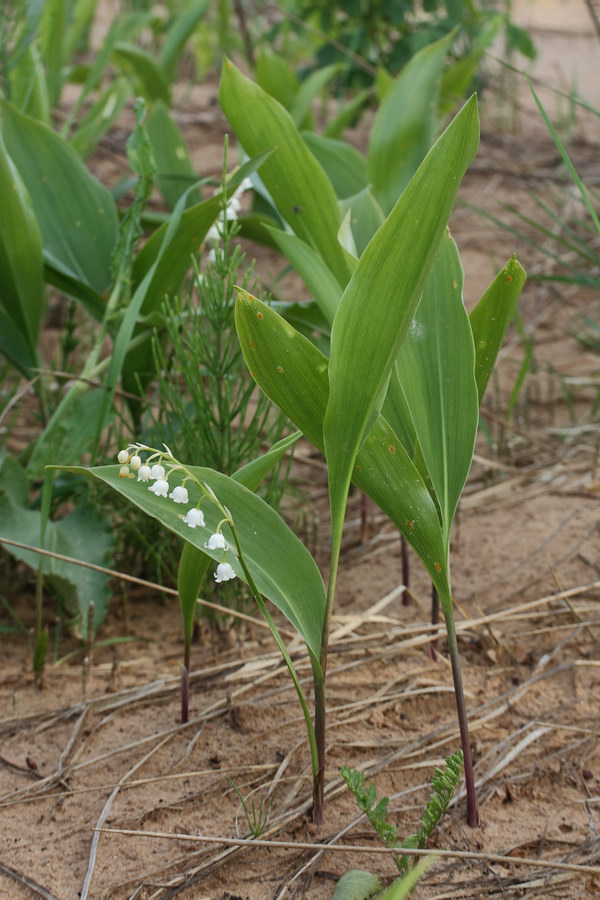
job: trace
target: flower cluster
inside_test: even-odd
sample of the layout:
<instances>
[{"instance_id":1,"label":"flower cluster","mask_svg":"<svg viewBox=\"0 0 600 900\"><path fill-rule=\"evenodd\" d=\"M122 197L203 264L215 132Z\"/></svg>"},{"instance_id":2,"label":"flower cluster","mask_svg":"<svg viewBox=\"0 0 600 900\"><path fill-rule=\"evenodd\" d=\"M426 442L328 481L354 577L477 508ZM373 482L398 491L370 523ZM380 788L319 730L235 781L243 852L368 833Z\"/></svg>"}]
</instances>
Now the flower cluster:
<instances>
[{"instance_id":1,"label":"flower cluster","mask_svg":"<svg viewBox=\"0 0 600 900\"><path fill-rule=\"evenodd\" d=\"M200 507L205 498L217 504L222 512L227 512L221 506L211 489L197 481L191 473L186 472L182 482L169 491L170 487L168 479L175 472L180 472L184 468L174 458L169 450L165 448L166 452L157 451L142 445L131 445L126 449L120 450L116 457L120 465L119 477L126 478L137 476L137 482L152 482L147 488L158 497L167 498L178 504L188 505L190 501L186 482L193 481L200 489L203 495L197 506L189 508L181 518L183 522L191 528L206 527L204 513ZM216 532L210 535L204 546L210 551L222 550L222 558L214 574L217 583L234 579L237 573L225 557L230 548L221 530L222 525L231 519L226 517L217 526ZM151 454L144 463L138 453L139 450L150 451ZM165 468L163 462L168 464L168 472Z\"/></svg>"}]
</instances>

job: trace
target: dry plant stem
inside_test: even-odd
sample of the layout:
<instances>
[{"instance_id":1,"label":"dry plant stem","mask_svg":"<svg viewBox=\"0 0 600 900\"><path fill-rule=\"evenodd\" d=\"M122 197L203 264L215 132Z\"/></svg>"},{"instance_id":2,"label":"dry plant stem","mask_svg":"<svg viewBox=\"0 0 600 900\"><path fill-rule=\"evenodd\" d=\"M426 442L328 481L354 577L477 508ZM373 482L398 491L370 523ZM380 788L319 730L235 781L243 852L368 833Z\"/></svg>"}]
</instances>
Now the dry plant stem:
<instances>
[{"instance_id":1,"label":"dry plant stem","mask_svg":"<svg viewBox=\"0 0 600 900\"><path fill-rule=\"evenodd\" d=\"M472 829L480 825L477 796L475 782L467 713L464 694L454 619L451 609L445 616L448 645L451 663L459 728L464 759L465 784L467 799L467 823Z\"/></svg>"},{"instance_id":2,"label":"dry plant stem","mask_svg":"<svg viewBox=\"0 0 600 900\"><path fill-rule=\"evenodd\" d=\"M180 696L181 708L181 715L180 720L181 724L186 724L189 719L189 649L188 651L186 660L181 666L180 672L181 680Z\"/></svg>"}]
</instances>

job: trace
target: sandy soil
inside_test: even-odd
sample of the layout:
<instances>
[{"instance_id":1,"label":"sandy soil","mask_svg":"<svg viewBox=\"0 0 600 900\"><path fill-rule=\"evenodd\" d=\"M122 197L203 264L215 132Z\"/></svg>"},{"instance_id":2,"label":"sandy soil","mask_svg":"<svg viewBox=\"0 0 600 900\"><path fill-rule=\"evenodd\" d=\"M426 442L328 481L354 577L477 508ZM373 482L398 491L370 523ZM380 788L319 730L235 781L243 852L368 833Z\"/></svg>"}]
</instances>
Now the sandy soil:
<instances>
[{"instance_id":1,"label":"sandy soil","mask_svg":"<svg viewBox=\"0 0 600 900\"><path fill-rule=\"evenodd\" d=\"M90 898L193 898L197 900L264 900L331 897L335 881L349 868L368 868L390 882L396 873L391 857L370 852L380 846L340 782L339 765L361 766L391 800L392 818L403 835L415 830L433 767L458 746L449 663L442 652L433 663L428 654L428 581L413 558L410 605L402 605L400 547L392 528L370 507L366 535L361 527L359 496L352 497L330 657L326 824L318 830L309 822L310 780L302 720L270 635L258 620L215 633L203 626L193 650L191 722L178 725L178 674L182 645L177 604L146 590L131 590L124 604L120 585L103 636L133 634L140 642L97 650L84 670L79 657L47 672L43 691L33 685L26 641L4 641L0 694L0 898L77 898L91 872ZM499 443L497 455L481 437L454 536L453 567L460 641L481 800L482 828L466 828L462 794L433 837L432 847L505 855L505 861L442 859L428 873L413 896L429 900L494 897L583 898L600 895L600 799L598 605L600 598L598 428L588 417L597 388L598 358L572 339L580 314L598 318L598 298L590 291L529 282L520 308L527 328L535 328L537 365L511 423L498 423L524 354L518 337L512 332L502 353L497 389L486 406L485 419ZM539 268L541 255L479 217L466 202L498 212L503 201L530 207L529 193L560 177L555 152L538 123L521 114L516 134L501 126L507 108L490 94L484 105L482 150L465 184L452 226L466 267L466 304L474 304L497 269L516 248L526 267ZM585 13L565 16L564 4L522 4L542 48L542 76L552 74L548 46L559 40L562 70L572 72L565 60L594 60L597 74L600 50ZM214 104L214 84L193 89L181 117L201 175L219 170L225 124ZM277 841L360 845L364 851L235 846L185 840L195 835L245 839L249 832L233 783L249 801L270 803L264 837ZM320 560L328 558L324 470L303 445L294 475L305 485L309 510L317 523ZM597 179L598 120L579 115L572 152L586 176ZM124 133L116 130L95 163L110 180ZM258 266L267 279L279 270L275 256L260 250ZM568 375L576 421L572 422L559 382ZM307 296L298 279L288 278L284 289L289 297ZM32 593L19 601L19 615L31 622ZM293 644L301 675L309 674L302 646ZM571 864L574 868L542 867L549 861ZM529 100L521 93L517 104L529 110Z\"/></svg>"}]
</instances>

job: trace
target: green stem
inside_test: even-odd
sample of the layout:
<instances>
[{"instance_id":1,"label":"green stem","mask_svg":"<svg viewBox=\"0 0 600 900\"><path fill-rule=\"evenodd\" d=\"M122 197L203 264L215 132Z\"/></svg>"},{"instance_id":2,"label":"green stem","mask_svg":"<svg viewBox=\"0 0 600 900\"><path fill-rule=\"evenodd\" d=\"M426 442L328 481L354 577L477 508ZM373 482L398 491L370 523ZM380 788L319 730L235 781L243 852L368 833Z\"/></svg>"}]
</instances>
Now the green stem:
<instances>
[{"instance_id":1,"label":"green stem","mask_svg":"<svg viewBox=\"0 0 600 900\"><path fill-rule=\"evenodd\" d=\"M228 519L235 542L239 560L248 584L254 596L256 602L272 634L283 657L291 677L301 706L305 721L309 743L313 776L313 783L317 781L320 769L320 761L312 718L295 668L285 644L253 579L244 559L236 528L231 518ZM313 677L315 685L315 700L317 695L317 684L320 682L324 684L324 676L321 675L319 663L311 654L311 661L313 668Z\"/></svg>"}]
</instances>

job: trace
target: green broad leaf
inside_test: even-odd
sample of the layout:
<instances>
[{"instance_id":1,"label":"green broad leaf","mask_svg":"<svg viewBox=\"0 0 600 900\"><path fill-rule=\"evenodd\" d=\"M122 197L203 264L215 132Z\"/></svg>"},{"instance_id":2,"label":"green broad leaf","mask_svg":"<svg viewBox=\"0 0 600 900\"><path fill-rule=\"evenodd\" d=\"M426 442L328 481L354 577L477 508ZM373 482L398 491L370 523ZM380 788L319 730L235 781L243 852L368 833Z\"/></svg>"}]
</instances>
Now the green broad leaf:
<instances>
[{"instance_id":1,"label":"green broad leaf","mask_svg":"<svg viewBox=\"0 0 600 900\"><path fill-rule=\"evenodd\" d=\"M86 284L71 276L70 273L64 272L62 267L57 260L52 260L47 253L44 268L44 280L57 288L66 295L81 301L88 314L98 321L102 320L105 311L106 303L103 297Z\"/></svg>"},{"instance_id":2,"label":"green broad leaf","mask_svg":"<svg viewBox=\"0 0 600 900\"><path fill-rule=\"evenodd\" d=\"M239 233L241 237L271 248L277 250L277 245L268 229L275 228L279 230L280 221L271 216L258 213L252 213L247 215L240 215L237 220L239 228Z\"/></svg>"},{"instance_id":3,"label":"green broad leaf","mask_svg":"<svg viewBox=\"0 0 600 900\"><path fill-rule=\"evenodd\" d=\"M239 141L249 156L255 156L271 149L273 153L261 167L260 175L280 214L296 234L322 256L340 283L345 284L350 273L343 248L339 244L337 235L341 219L334 189L322 168L304 143L290 115L278 102L245 76L230 62L226 60L223 67L219 96L222 107Z\"/></svg>"},{"instance_id":4,"label":"green broad leaf","mask_svg":"<svg viewBox=\"0 0 600 900\"><path fill-rule=\"evenodd\" d=\"M335 888L332 900L368 900L373 897L382 890L382 884L378 876L372 874L364 870L356 869L351 869L342 875Z\"/></svg>"},{"instance_id":5,"label":"green broad leaf","mask_svg":"<svg viewBox=\"0 0 600 900\"><path fill-rule=\"evenodd\" d=\"M291 108L300 85L299 79L286 61L268 46L261 50L256 62L255 71L255 78L258 85L267 93L274 98L289 111Z\"/></svg>"},{"instance_id":6,"label":"green broad leaf","mask_svg":"<svg viewBox=\"0 0 600 900\"><path fill-rule=\"evenodd\" d=\"M139 47L120 40L113 47L111 57L114 63L120 68L123 73L131 78L134 86L135 93L144 97L150 103L160 100L170 106L170 87L164 72L154 58Z\"/></svg>"},{"instance_id":7,"label":"green broad leaf","mask_svg":"<svg viewBox=\"0 0 600 900\"><path fill-rule=\"evenodd\" d=\"M334 63L314 70L300 85L295 97L290 111L293 119L299 128L312 128L312 121L311 104L324 90L337 74L345 68L345 63Z\"/></svg>"},{"instance_id":8,"label":"green broad leaf","mask_svg":"<svg viewBox=\"0 0 600 900\"><path fill-rule=\"evenodd\" d=\"M377 112L371 131L368 154L369 174L374 194L386 214L390 211L429 150L437 133L439 93L444 63L454 36L452 32L440 40L428 45L416 54L405 67L387 92Z\"/></svg>"},{"instance_id":9,"label":"green broad leaf","mask_svg":"<svg viewBox=\"0 0 600 900\"><path fill-rule=\"evenodd\" d=\"M41 231L44 255L51 265L56 261L64 272L101 294L110 286L112 253L117 239L117 215L115 206L110 194L88 171L77 154L67 142L46 125L20 113L12 104L4 101L2 105L3 134L7 149L16 166L29 193L35 215Z\"/></svg>"},{"instance_id":10,"label":"green broad leaf","mask_svg":"<svg viewBox=\"0 0 600 900\"><path fill-rule=\"evenodd\" d=\"M0 334L0 349L25 374L30 376L32 367L36 365L38 336L44 308L42 246L40 230L33 211L29 194L0 136L0 195L3 199L0 211L0 312L5 326Z\"/></svg>"},{"instance_id":11,"label":"green broad leaf","mask_svg":"<svg viewBox=\"0 0 600 900\"><path fill-rule=\"evenodd\" d=\"M50 106L46 78L39 50L37 44L31 43L27 48L19 62L12 70L10 78L11 86L11 98L16 107L22 112L45 123L49 123L50 117Z\"/></svg>"},{"instance_id":12,"label":"green broad leaf","mask_svg":"<svg viewBox=\"0 0 600 900\"><path fill-rule=\"evenodd\" d=\"M238 289L235 314L237 332L248 368L259 387L294 423L319 450L324 450L323 426L329 391L328 360L315 346L272 309L248 293ZM415 549L441 593L447 592L446 550L437 511L426 485L398 438L384 418L379 416L357 455L352 481L379 505Z\"/></svg>"},{"instance_id":13,"label":"green broad leaf","mask_svg":"<svg viewBox=\"0 0 600 900\"><path fill-rule=\"evenodd\" d=\"M178 568L178 593L186 641L191 640L197 600L200 590L212 561L210 556L202 549L185 541ZM293 448L300 437L300 431L295 433L279 441L265 453L250 462L233 474L232 478L249 490L256 491L264 479L285 454L289 450Z\"/></svg>"},{"instance_id":14,"label":"green broad leaf","mask_svg":"<svg viewBox=\"0 0 600 900\"><path fill-rule=\"evenodd\" d=\"M333 186L338 198L343 199L359 193L367 187L369 179L367 159L351 145L339 140L322 136L310 131L306 131L301 133L304 142L323 168Z\"/></svg>"},{"instance_id":15,"label":"green broad leaf","mask_svg":"<svg viewBox=\"0 0 600 900\"><path fill-rule=\"evenodd\" d=\"M394 77L382 66L377 67L377 73L375 79L375 92L380 104L383 102L388 94L392 89L394 85Z\"/></svg>"},{"instance_id":16,"label":"green broad leaf","mask_svg":"<svg viewBox=\"0 0 600 900\"><path fill-rule=\"evenodd\" d=\"M159 59L161 67L168 81L173 81L177 64L188 40L193 33L196 26L206 11L209 5L209 0L194 0L182 10L175 17L168 29Z\"/></svg>"},{"instance_id":17,"label":"green broad leaf","mask_svg":"<svg viewBox=\"0 0 600 900\"><path fill-rule=\"evenodd\" d=\"M338 109L337 113L330 119L323 131L323 136L326 137L340 139L345 129L352 126L355 122L364 106L369 100L372 94L372 89L365 89L358 93L349 101Z\"/></svg>"},{"instance_id":18,"label":"green broad leaf","mask_svg":"<svg viewBox=\"0 0 600 900\"><path fill-rule=\"evenodd\" d=\"M169 208L173 209L180 197L198 178L190 158L187 146L180 129L171 116L168 108L162 101L158 101L146 120L146 129L150 139L157 168L157 184ZM199 203L201 199L199 191L195 190L188 195L188 206Z\"/></svg>"},{"instance_id":19,"label":"green broad leaf","mask_svg":"<svg viewBox=\"0 0 600 900\"><path fill-rule=\"evenodd\" d=\"M352 469L376 403L389 377L403 339L412 320L462 178L477 150L479 129L476 99L472 97L433 146L386 220L365 250L340 302L333 325L329 371L330 393L324 424L324 441L329 470L330 496L335 529L340 535Z\"/></svg>"},{"instance_id":20,"label":"green broad leaf","mask_svg":"<svg viewBox=\"0 0 600 900\"><path fill-rule=\"evenodd\" d=\"M440 114L444 116L450 113L461 100L469 90L477 71L478 66L485 52L492 43L505 19L505 15L497 15L477 34L469 53L448 67L443 73L440 91Z\"/></svg>"},{"instance_id":21,"label":"green broad leaf","mask_svg":"<svg viewBox=\"0 0 600 900\"><path fill-rule=\"evenodd\" d=\"M48 521L45 528L44 549L98 565L106 565L114 548L114 538L108 524L102 520L96 507L80 502L70 514L57 521ZM75 633L86 638L90 603L94 603L94 631L99 627L107 612L110 595L108 576L96 571L49 557L44 557L44 579L58 592L70 613L76 616ZM10 457L6 457L0 468L0 536L40 548L41 511L29 507L29 483L22 468ZM39 568L41 557L36 551L3 545L5 550L35 571Z\"/></svg>"},{"instance_id":22,"label":"green broad leaf","mask_svg":"<svg viewBox=\"0 0 600 900\"><path fill-rule=\"evenodd\" d=\"M371 187L368 186L359 192L340 201L341 210L344 215L349 211L351 215L350 222L358 255L362 255L363 252L375 233L385 220L385 216L379 204L373 195Z\"/></svg>"},{"instance_id":23,"label":"green broad leaf","mask_svg":"<svg viewBox=\"0 0 600 900\"><path fill-rule=\"evenodd\" d=\"M124 77L120 77L113 81L94 103L78 125L70 140L70 144L84 160L92 154L98 143L111 127L117 119L131 95L130 82Z\"/></svg>"},{"instance_id":24,"label":"green broad leaf","mask_svg":"<svg viewBox=\"0 0 600 900\"><path fill-rule=\"evenodd\" d=\"M449 537L455 511L471 465L478 423L478 396L475 378L475 353L472 333L463 301L463 271L455 243L448 232L441 242L425 285L422 298L399 353L396 366L411 415L420 449L439 505L445 534Z\"/></svg>"},{"instance_id":25,"label":"green broad leaf","mask_svg":"<svg viewBox=\"0 0 600 900\"><path fill-rule=\"evenodd\" d=\"M342 288L320 255L311 247L299 238L280 229L270 228L266 229L273 239L276 246L292 265L305 283L326 319L331 325L333 321L338 304L343 292Z\"/></svg>"},{"instance_id":26,"label":"green broad leaf","mask_svg":"<svg viewBox=\"0 0 600 900\"><path fill-rule=\"evenodd\" d=\"M525 271L514 255L494 279L470 314L470 321L476 353L475 374L480 405L508 327L512 319L527 276Z\"/></svg>"},{"instance_id":27,"label":"green broad leaf","mask_svg":"<svg viewBox=\"0 0 600 900\"><path fill-rule=\"evenodd\" d=\"M231 478L207 468L188 467L193 476L214 491L220 502L230 510L238 531L241 545L248 568L260 592L278 608L299 632L314 658L319 658L326 599L322 578L310 554L277 513L255 494ZM94 468L70 467L64 470L99 479L181 538L206 553L219 564L222 560L222 551L207 550L205 544L221 520L221 513L213 503L206 501L202 506L206 521L205 528L191 528L182 521L187 508L152 493L147 485L132 478L119 478L120 467L112 465ZM196 483L187 482L191 506L196 506L202 495ZM243 571L234 552L228 552L227 559L240 578L244 579ZM234 548L232 537L224 526L225 537ZM171 479L172 487L180 481L173 475Z\"/></svg>"}]
</instances>

